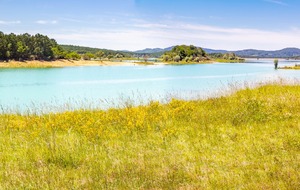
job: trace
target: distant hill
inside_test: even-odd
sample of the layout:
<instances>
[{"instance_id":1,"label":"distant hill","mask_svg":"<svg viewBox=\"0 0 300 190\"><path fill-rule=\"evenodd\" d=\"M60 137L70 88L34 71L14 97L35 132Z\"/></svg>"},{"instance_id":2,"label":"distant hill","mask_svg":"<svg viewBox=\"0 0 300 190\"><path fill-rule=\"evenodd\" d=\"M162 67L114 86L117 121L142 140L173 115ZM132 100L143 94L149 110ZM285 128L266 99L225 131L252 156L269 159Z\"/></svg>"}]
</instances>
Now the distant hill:
<instances>
[{"instance_id":1,"label":"distant hill","mask_svg":"<svg viewBox=\"0 0 300 190\"><path fill-rule=\"evenodd\" d=\"M286 48L281 50L271 51L257 50L251 49L245 50L235 51L236 54L242 57L251 57L268 58L288 58L299 57L300 55L300 49L296 48Z\"/></svg>"},{"instance_id":2,"label":"distant hill","mask_svg":"<svg viewBox=\"0 0 300 190\"><path fill-rule=\"evenodd\" d=\"M287 48L280 50L270 51L260 50L250 49L234 51L221 50L217 50L209 49L204 48L204 49L208 54L213 53L227 53L231 52L236 54L238 56L246 58L253 58L251 57L258 58L291 58L300 57L300 49L296 48Z\"/></svg>"},{"instance_id":3,"label":"distant hill","mask_svg":"<svg viewBox=\"0 0 300 190\"><path fill-rule=\"evenodd\" d=\"M152 49L148 48L143 50L136 51L120 50L113 50L97 48L93 48L89 47L72 45L59 45L66 51L73 51L79 54L92 53L94 54L100 51L104 52L105 55L113 55L120 54L124 56L122 57L141 57L145 55L146 54L152 57L160 57L164 52L170 50L168 49L172 49L172 47L163 49L159 48Z\"/></svg>"},{"instance_id":4,"label":"distant hill","mask_svg":"<svg viewBox=\"0 0 300 190\"><path fill-rule=\"evenodd\" d=\"M235 53L237 56L245 58L299 58L300 56L300 49L296 48L286 48L281 50L271 51L262 50L248 49L235 51L219 50L210 49L206 48L202 48L206 53L210 54L223 53L221 54L230 53ZM146 54L150 56L151 57L161 57L165 52L170 51L171 51L174 46L165 48L147 48L142 50L134 51L129 51L125 50L119 51L103 49L78 46L68 45L60 45L61 47L67 51L74 51L80 54L83 54L88 52L95 53L99 51L103 51L106 54L110 54L114 55L117 54L121 54L125 57L130 57L134 56L136 57L140 57Z\"/></svg>"},{"instance_id":5,"label":"distant hill","mask_svg":"<svg viewBox=\"0 0 300 190\"><path fill-rule=\"evenodd\" d=\"M300 49L296 48L286 48L281 50L271 51L260 50L250 49L234 51L221 50L217 50L205 48L201 48L208 54L219 53L225 54L226 53L234 53L238 56L246 58L293 58L300 57ZM150 54L161 55L165 52L170 51L174 46L166 48L163 49L161 48L156 48L152 49L148 48L143 50L136 51L133 53L143 53Z\"/></svg>"},{"instance_id":6,"label":"distant hill","mask_svg":"<svg viewBox=\"0 0 300 190\"><path fill-rule=\"evenodd\" d=\"M105 49L95 48L81 46L69 45L60 45L64 50L69 51L73 51L78 53L79 54L92 53L94 54L100 51L105 52L103 53L107 55L111 54L112 55L121 54L125 57L130 57L134 54L132 52L128 51L118 51Z\"/></svg>"},{"instance_id":7,"label":"distant hill","mask_svg":"<svg viewBox=\"0 0 300 190\"><path fill-rule=\"evenodd\" d=\"M224 54L225 53L229 53L229 51L225 50L217 50L205 48L203 48L204 51L209 54L216 53L220 53Z\"/></svg>"},{"instance_id":8,"label":"distant hill","mask_svg":"<svg viewBox=\"0 0 300 190\"><path fill-rule=\"evenodd\" d=\"M174 46L166 48L163 49L161 48L152 48L154 49L150 48L147 48L142 50L134 51L134 53L143 54L150 54L157 53L161 53L172 50L172 49Z\"/></svg>"}]
</instances>

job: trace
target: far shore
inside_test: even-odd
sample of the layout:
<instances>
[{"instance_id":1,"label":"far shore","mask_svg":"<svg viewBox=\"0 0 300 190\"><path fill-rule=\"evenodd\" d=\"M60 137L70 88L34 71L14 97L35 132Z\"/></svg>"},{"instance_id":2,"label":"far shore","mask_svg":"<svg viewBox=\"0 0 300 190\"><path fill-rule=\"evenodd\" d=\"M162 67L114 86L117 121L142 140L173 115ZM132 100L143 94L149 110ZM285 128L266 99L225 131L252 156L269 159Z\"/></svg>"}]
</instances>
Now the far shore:
<instances>
[{"instance_id":1,"label":"far shore","mask_svg":"<svg viewBox=\"0 0 300 190\"><path fill-rule=\"evenodd\" d=\"M40 61L36 60L34 61L18 61L0 62L0 68L57 68L64 67L85 66L128 66L141 65L145 65L146 63L131 62L113 61L87 60L65 60L45 61ZM159 62L149 62L149 64L158 65L163 65L167 63Z\"/></svg>"},{"instance_id":2,"label":"far shore","mask_svg":"<svg viewBox=\"0 0 300 190\"><path fill-rule=\"evenodd\" d=\"M60 68L67 67L88 66L127 66L148 65L175 65L196 64L209 64L221 62L222 63L241 63L238 61L234 61L230 60L230 61L222 59L212 60L208 60L197 63L187 62L189 63L183 62L161 62L163 61L153 62L150 61L146 62L134 61L110 60L75 60L59 59L61 60L47 61L40 60L26 61L17 61L11 60L7 62L5 61L0 61L0 68ZM281 69L288 69L286 68L278 68ZM292 68L287 68L290 69Z\"/></svg>"},{"instance_id":3,"label":"far shore","mask_svg":"<svg viewBox=\"0 0 300 190\"><path fill-rule=\"evenodd\" d=\"M293 70L300 70L300 66L285 66L283 67L278 67L278 69L282 69Z\"/></svg>"},{"instance_id":4,"label":"far shore","mask_svg":"<svg viewBox=\"0 0 300 190\"><path fill-rule=\"evenodd\" d=\"M65 60L45 61L41 61L37 60L31 61L16 61L12 60L7 62L2 61L2 63L0 60L0 68L59 68L66 67L87 66L126 66L147 65L171 65L192 64L209 64L213 63L213 61L209 61L197 63L186 63L180 62L176 63L172 62L133 62L129 62L120 60L120 61L97 60Z\"/></svg>"}]
</instances>

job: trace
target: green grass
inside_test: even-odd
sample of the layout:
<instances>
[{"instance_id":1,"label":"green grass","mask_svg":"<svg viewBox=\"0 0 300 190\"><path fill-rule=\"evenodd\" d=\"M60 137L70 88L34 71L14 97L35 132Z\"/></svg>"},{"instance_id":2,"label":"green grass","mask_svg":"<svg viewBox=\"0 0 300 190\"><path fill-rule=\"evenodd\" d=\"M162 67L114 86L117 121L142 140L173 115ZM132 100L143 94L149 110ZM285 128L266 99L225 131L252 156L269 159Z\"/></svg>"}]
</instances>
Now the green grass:
<instances>
[{"instance_id":1,"label":"green grass","mask_svg":"<svg viewBox=\"0 0 300 190\"><path fill-rule=\"evenodd\" d=\"M173 100L167 104L163 105L157 102L152 102L148 105L134 107L129 105L125 108L94 111L78 111L44 115L32 115L4 114L0 115L0 189L296 189L300 188L300 86L272 84L252 89L245 89L225 97L213 98L206 100L189 101Z\"/></svg>"},{"instance_id":2,"label":"green grass","mask_svg":"<svg viewBox=\"0 0 300 190\"><path fill-rule=\"evenodd\" d=\"M214 61L221 63L243 63L246 61L243 59L230 60L226 59L217 59Z\"/></svg>"}]
</instances>

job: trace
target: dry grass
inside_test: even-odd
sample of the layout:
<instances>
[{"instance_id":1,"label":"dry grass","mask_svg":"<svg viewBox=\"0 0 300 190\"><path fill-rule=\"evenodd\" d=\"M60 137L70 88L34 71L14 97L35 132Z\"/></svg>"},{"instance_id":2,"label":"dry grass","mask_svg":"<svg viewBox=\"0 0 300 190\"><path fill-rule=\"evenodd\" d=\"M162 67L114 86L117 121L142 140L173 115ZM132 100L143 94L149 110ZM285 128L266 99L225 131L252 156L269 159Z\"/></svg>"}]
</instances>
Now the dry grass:
<instances>
[{"instance_id":1,"label":"dry grass","mask_svg":"<svg viewBox=\"0 0 300 190\"><path fill-rule=\"evenodd\" d=\"M297 65L293 66L288 66L280 67L277 69L285 69L296 70L300 70L300 65Z\"/></svg>"},{"instance_id":2,"label":"dry grass","mask_svg":"<svg viewBox=\"0 0 300 190\"><path fill-rule=\"evenodd\" d=\"M183 101L173 99L170 103L163 105L157 102L152 102L148 105L135 107L129 105L125 108L94 111L78 111L44 115L18 115L4 114L0 115L0 189L299 189L300 185L300 86L266 85L252 90L245 89L226 97L212 98L207 100Z\"/></svg>"},{"instance_id":3,"label":"dry grass","mask_svg":"<svg viewBox=\"0 0 300 190\"><path fill-rule=\"evenodd\" d=\"M0 63L0 68L48 68L65 67L84 66L115 66L130 65L134 65L133 63L123 62L102 61L92 61L80 60L76 61L72 60L58 60L54 61L27 61L21 62L17 61L1 62Z\"/></svg>"}]
</instances>

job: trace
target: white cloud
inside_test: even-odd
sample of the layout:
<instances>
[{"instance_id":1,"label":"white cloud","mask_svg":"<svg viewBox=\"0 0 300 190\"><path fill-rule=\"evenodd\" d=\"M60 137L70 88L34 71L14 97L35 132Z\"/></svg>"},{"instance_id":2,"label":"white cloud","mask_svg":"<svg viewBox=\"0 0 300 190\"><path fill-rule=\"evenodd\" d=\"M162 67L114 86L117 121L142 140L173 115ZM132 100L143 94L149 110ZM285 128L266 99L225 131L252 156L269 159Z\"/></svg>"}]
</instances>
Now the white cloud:
<instances>
[{"instance_id":1,"label":"white cloud","mask_svg":"<svg viewBox=\"0 0 300 190\"><path fill-rule=\"evenodd\" d=\"M142 24L136 24L132 26L143 28L171 28L171 27L165 24L151 23L146 23Z\"/></svg>"},{"instance_id":2,"label":"white cloud","mask_svg":"<svg viewBox=\"0 0 300 190\"><path fill-rule=\"evenodd\" d=\"M51 24L55 24L59 23L55 20L50 21L48 20L39 20L35 22L38 24L43 24L41 25Z\"/></svg>"},{"instance_id":3,"label":"white cloud","mask_svg":"<svg viewBox=\"0 0 300 190\"><path fill-rule=\"evenodd\" d=\"M284 6L288 6L288 4L278 0L265 0L263 1L267 2L280 5Z\"/></svg>"},{"instance_id":4,"label":"white cloud","mask_svg":"<svg viewBox=\"0 0 300 190\"><path fill-rule=\"evenodd\" d=\"M21 21L6 21L0 20L0 24L3 25L8 25L21 24Z\"/></svg>"},{"instance_id":5,"label":"white cloud","mask_svg":"<svg viewBox=\"0 0 300 190\"><path fill-rule=\"evenodd\" d=\"M56 39L59 43L89 46L102 48L128 50L135 50L147 48L166 47L179 44L191 44L208 48L232 50L247 49L261 49L270 50L281 49L287 47L299 47L300 41L300 32L299 28L286 29L283 31L278 31L264 30L252 28L229 28L206 25L181 23L177 22L163 22L149 23L138 20L137 22L122 28L122 27L106 29L95 29L87 28L79 30L68 31L64 31L60 33L47 34Z\"/></svg>"},{"instance_id":6,"label":"white cloud","mask_svg":"<svg viewBox=\"0 0 300 190\"><path fill-rule=\"evenodd\" d=\"M83 23L83 21L78 19L68 18L61 18L60 20L66 21L69 22L82 23Z\"/></svg>"}]
</instances>

